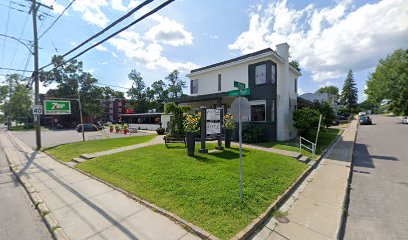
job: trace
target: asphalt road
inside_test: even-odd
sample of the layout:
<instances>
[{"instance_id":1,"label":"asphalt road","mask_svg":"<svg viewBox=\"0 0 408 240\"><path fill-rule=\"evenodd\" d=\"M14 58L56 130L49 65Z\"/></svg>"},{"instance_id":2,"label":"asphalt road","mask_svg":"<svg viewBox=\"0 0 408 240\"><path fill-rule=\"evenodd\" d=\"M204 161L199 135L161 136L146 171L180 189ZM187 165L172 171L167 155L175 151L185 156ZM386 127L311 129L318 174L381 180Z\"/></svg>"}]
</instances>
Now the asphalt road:
<instances>
[{"instance_id":1,"label":"asphalt road","mask_svg":"<svg viewBox=\"0 0 408 240\"><path fill-rule=\"evenodd\" d=\"M359 126L353 161L353 172L350 195L350 200L346 225L344 239L408 239L408 125L401 124L401 119L394 117L388 117L381 115L372 115L374 125L370 126Z\"/></svg>"},{"instance_id":2,"label":"asphalt road","mask_svg":"<svg viewBox=\"0 0 408 240\"><path fill-rule=\"evenodd\" d=\"M41 131L42 147L51 147L67 143L82 141L82 133L78 133L77 131L73 130L54 130L42 129ZM12 134L17 137L21 140L26 144L34 149L36 145L35 131L29 130L31 131L11 131ZM148 134L141 131L127 135L121 134L110 133L109 130L105 130L106 134L111 138L124 137L139 136ZM92 132L85 132L85 137L86 141L91 140L95 140L102 139L103 135L97 131Z\"/></svg>"},{"instance_id":3,"label":"asphalt road","mask_svg":"<svg viewBox=\"0 0 408 240\"><path fill-rule=\"evenodd\" d=\"M15 178L12 172L9 170L7 161L2 147L0 145L0 240L29 240L36 239L40 240L47 239L52 239L52 238L45 224L31 202L25 190Z\"/></svg>"}]
</instances>

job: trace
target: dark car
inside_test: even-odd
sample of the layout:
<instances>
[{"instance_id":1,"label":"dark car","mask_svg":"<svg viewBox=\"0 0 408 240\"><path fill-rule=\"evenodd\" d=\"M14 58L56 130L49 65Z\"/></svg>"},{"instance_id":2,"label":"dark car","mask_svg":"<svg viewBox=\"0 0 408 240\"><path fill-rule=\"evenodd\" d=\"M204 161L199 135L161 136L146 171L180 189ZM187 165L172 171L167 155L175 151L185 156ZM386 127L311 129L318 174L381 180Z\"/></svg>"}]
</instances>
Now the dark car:
<instances>
[{"instance_id":1,"label":"dark car","mask_svg":"<svg viewBox=\"0 0 408 240\"><path fill-rule=\"evenodd\" d=\"M94 124L86 123L84 125L84 129L85 133L87 131L97 131L102 129L103 128ZM80 123L78 126L77 124L76 131L78 132L82 132L82 127Z\"/></svg>"},{"instance_id":2,"label":"dark car","mask_svg":"<svg viewBox=\"0 0 408 240\"><path fill-rule=\"evenodd\" d=\"M372 121L370 117L366 115L364 115L360 117L359 120L360 125L371 125L372 123Z\"/></svg>"}]
</instances>

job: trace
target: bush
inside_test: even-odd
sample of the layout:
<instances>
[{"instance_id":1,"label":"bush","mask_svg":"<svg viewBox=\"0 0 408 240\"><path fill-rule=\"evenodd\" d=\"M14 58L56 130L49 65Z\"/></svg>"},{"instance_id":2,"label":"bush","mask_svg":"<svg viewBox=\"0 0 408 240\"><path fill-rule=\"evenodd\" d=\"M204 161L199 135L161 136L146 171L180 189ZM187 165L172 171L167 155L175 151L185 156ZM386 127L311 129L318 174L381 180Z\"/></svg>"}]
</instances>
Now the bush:
<instances>
[{"instance_id":1,"label":"bush","mask_svg":"<svg viewBox=\"0 0 408 240\"><path fill-rule=\"evenodd\" d=\"M328 127L333 124L333 121L336 120L336 116L331 105L327 102L325 101L323 102L315 101L313 107L311 108L318 110L322 116L322 123L327 127Z\"/></svg>"},{"instance_id":2,"label":"bush","mask_svg":"<svg viewBox=\"0 0 408 240\"><path fill-rule=\"evenodd\" d=\"M310 130L312 129L316 129L318 126L320 113L318 110L309 108L301 108L303 109L298 109L293 112L294 127L296 127L299 131L301 136L302 135L306 135L310 134Z\"/></svg>"},{"instance_id":3,"label":"bush","mask_svg":"<svg viewBox=\"0 0 408 240\"><path fill-rule=\"evenodd\" d=\"M243 131L242 139L244 143L255 143L262 142L264 139L264 128L258 125L252 124L248 124L244 130Z\"/></svg>"},{"instance_id":4,"label":"bush","mask_svg":"<svg viewBox=\"0 0 408 240\"><path fill-rule=\"evenodd\" d=\"M160 135L164 135L165 131L165 129L161 127L160 127L156 129L157 134Z\"/></svg>"}]
</instances>

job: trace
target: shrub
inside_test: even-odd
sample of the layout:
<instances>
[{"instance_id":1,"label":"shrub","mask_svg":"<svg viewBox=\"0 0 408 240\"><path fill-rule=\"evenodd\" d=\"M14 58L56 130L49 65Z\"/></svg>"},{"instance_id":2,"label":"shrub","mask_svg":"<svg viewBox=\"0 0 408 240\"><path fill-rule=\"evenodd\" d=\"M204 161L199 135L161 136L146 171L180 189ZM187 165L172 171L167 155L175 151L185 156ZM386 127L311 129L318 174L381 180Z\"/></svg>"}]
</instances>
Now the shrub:
<instances>
[{"instance_id":1,"label":"shrub","mask_svg":"<svg viewBox=\"0 0 408 240\"><path fill-rule=\"evenodd\" d=\"M242 139L244 143L255 143L262 142L264 139L264 128L261 126L254 124L249 123L243 131Z\"/></svg>"},{"instance_id":2,"label":"shrub","mask_svg":"<svg viewBox=\"0 0 408 240\"><path fill-rule=\"evenodd\" d=\"M165 131L165 129L161 127L160 127L156 129L157 134L160 135L164 135Z\"/></svg>"},{"instance_id":3,"label":"shrub","mask_svg":"<svg viewBox=\"0 0 408 240\"><path fill-rule=\"evenodd\" d=\"M318 110L309 108L301 108L303 109L298 109L293 112L294 127L296 127L299 131L301 135L309 135L311 129L314 129L318 127L318 125L320 113Z\"/></svg>"},{"instance_id":4,"label":"shrub","mask_svg":"<svg viewBox=\"0 0 408 240\"><path fill-rule=\"evenodd\" d=\"M333 124L333 121L336 120L336 116L331 105L327 102L325 101L323 102L315 101L313 107L311 108L318 110L322 116L322 123L327 127L328 127Z\"/></svg>"}]
</instances>

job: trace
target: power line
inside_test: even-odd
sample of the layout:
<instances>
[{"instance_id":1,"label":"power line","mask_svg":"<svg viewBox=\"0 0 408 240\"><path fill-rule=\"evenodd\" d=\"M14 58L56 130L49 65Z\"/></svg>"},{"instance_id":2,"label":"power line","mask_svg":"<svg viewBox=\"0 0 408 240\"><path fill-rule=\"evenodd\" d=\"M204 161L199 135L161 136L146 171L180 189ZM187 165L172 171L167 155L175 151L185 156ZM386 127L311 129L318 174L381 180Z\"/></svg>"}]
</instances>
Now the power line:
<instances>
[{"instance_id":1,"label":"power line","mask_svg":"<svg viewBox=\"0 0 408 240\"><path fill-rule=\"evenodd\" d=\"M29 14L27 14L25 20L22 30L20 34L20 37L19 38L21 39L24 33L26 26L28 20ZM10 63L10 68L13 65L15 57L16 57L18 50L20 45L17 45L16 47L16 51L15 49L14 54Z\"/></svg>"},{"instance_id":2,"label":"power line","mask_svg":"<svg viewBox=\"0 0 408 240\"><path fill-rule=\"evenodd\" d=\"M0 67L0 70L14 71L23 72L34 72L30 70L26 70L18 69L10 68Z\"/></svg>"},{"instance_id":3,"label":"power line","mask_svg":"<svg viewBox=\"0 0 408 240\"><path fill-rule=\"evenodd\" d=\"M151 3L154 0L147 0L145 1L133 9L123 16L118 19L108 26L83 42L74 48L63 55L62 57L64 57L71 53L75 51L87 43L91 41L113 27L127 18L140 9L146 5Z\"/></svg>"},{"instance_id":4,"label":"power line","mask_svg":"<svg viewBox=\"0 0 408 240\"><path fill-rule=\"evenodd\" d=\"M76 0L72 0L64 9L60 14L51 24L39 37L40 40L54 25L63 15L71 6Z\"/></svg>"},{"instance_id":5,"label":"power line","mask_svg":"<svg viewBox=\"0 0 408 240\"><path fill-rule=\"evenodd\" d=\"M7 35L8 29L9 20L11 5L12 1L10 0L9 4L9 8L7 16L6 25L6 27L4 35ZM6 42L4 39L2 49L2 54L0 66L4 65L3 64L3 61L5 53L4 50L5 52L5 48Z\"/></svg>"},{"instance_id":6,"label":"power line","mask_svg":"<svg viewBox=\"0 0 408 240\"><path fill-rule=\"evenodd\" d=\"M168 0L160 5L149 12L145 14L129 24L110 35L102 40L96 43L84 50L78 54L59 65L55 66L52 70L53 70L59 67L63 64L72 60L80 56L99 45L105 42L111 38L122 32L126 30L137 23L141 21L147 17L155 13L171 3L175 1L176 0ZM40 69L40 70L53 64L51 63L41 68ZM93 39L88 39L89 41ZM72 52L72 51L73 50L69 51Z\"/></svg>"}]
</instances>

